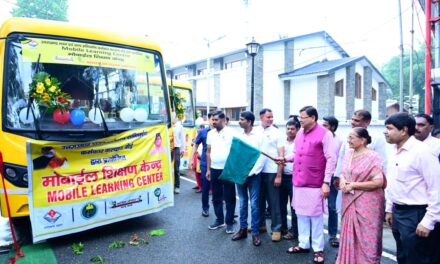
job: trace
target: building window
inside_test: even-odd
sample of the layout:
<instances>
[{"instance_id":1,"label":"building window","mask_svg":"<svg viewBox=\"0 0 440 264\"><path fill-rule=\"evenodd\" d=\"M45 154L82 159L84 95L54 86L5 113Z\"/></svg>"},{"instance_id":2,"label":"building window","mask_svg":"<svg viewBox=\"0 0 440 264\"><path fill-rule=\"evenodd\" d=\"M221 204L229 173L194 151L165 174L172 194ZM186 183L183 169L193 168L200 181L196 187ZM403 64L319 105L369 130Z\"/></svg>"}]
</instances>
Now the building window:
<instances>
[{"instance_id":1,"label":"building window","mask_svg":"<svg viewBox=\"0 0 440 264\"><path fill-rule=\"evenodd\" d=\"M362 78L360 74L358 73L356 73L355 76L355 98L360 99L362 98L362 88L361 90L362 84Z\"/></svg>"},{"instance_id":2,"label":"building window","mask_svg":"<svg viewBox=\"0 0 440 264\"><path fill-rule=\"evenodd\" d=\"M178 74L174 75L174 79L177 80L183 80L188 79L188 74L184 73L185 74Z\"/></svg>"},{"instance_id":3,"label":"building window","mask_svg":"<svg viewBox=\"0 0 440 264\"><path fill-rule=\"evenodd\" d=\"M238 121L240 116L240 114L241 112L246 110L246 108L244 107L238 107L236 108L225 108L225 115L229 117L230 119L230 121Z\"/></svg>"},{"instance_id":4,"label":"building window","mask_svg":"<svg viewBox=\"0 0 440 264\"><path fill-rule=\"evenodd\" d=\"M344 95L344 83L343 79L340 80L335 83L335 96L343 97Z\"/></svg>"},{"instance_id":5,"label":"building window","mask_svg":"<svg viewBox=\"0 0 440 264\"><path fill-rule=\"evenodd\" d=\"M197 75L200 76L201 75L205 75L206 73L206 69L198 69L197 71Z\"/></svg>"},{"instance_id":6,"label":"building window","mask_svg":"<svg viewBox=\"0 0 440 264\"><path fill-rule=\"evenodd\" d=\"M224 63L224 68L225 70L234 68L238 68L243 66L244 62L243 60L238 60L240 61L236 61Z\"/></svg>"},{"instance_id":7,"label":"building window","mask_svg":"<svg viewBox=\"0 0 440 264\"><path fill-rule=\"evenodd\" d=\"M377 99L377 90L376 89L372 87L372 101L376 101Z\"/></svg>"}]
</instances>

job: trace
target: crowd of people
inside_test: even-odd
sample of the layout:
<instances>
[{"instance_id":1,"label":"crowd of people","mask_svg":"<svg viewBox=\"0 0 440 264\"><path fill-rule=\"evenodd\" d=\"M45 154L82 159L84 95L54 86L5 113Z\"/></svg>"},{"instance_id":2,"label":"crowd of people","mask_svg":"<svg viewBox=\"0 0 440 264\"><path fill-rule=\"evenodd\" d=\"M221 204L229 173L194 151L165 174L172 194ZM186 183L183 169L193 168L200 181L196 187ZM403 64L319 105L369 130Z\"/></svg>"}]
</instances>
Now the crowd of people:
<instances>
[{"instance_id":1,"label":"crowd of people","mask_svg":"<svg viewBox=\"0 0 440 264\"><path fill-rule=\"evenodd\" d=\"M384 220L390 226L396 243L398 263L440 263L440 253L437 248L440 241L440 139L433 136L433 120L431 116L423 114L412 116L406 113L398 113L386 118L384 136L372 136L368 130L372 115L366 110L358 110L353 113L351 122L352 128L348 136L337 135L338 121L334 116L324 116L320 125L317 110L311 106L304 106L297 115L292 115L287 122L285 136L273 123L273 112L266 107L259 112L261 126L254 126L255 116L251 111L241 111L239 121L240 133L226 125L226 115L221 111L210 112L208 116L209 122L200 128L194 143L192 153L197 157L202 197L202 216L209 217L209 195L211 190L215 221L207 228L214 230L225 228L233 241L244 239L251 233L253 246L261 246L260 234L269 231L266 225L266 212L270 212L270 229L272 241L297 240L286 252L290 254L308 253L313 250L313 263L324 263L324 214L328 214L329 246L339 248L336 263L380 263ZM230 151L233 137L237 137L262 152L243 184L235 184L220 178ZM239 198L239 229L234 229L234 215L236 204L236 191ZM337 202L338 192L343 197L340 209L341 223L337 224L339 217ZM386 153L386 143L395 145L390 153ZM251 225L248 227L248 216L249 204ZM288 208L290 208L291 221L288 221ZM192 160L189 167L195 167Z\"/></svg>"}]
</instances>

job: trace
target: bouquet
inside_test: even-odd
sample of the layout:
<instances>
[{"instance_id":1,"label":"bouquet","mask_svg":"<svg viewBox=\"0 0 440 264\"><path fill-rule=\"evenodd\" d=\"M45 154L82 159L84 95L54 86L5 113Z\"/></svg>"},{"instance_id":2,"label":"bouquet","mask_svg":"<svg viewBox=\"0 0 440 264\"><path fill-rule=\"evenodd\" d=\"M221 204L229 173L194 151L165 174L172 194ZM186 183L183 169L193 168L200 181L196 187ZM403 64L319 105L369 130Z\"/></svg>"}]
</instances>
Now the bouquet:
<instances>
[{"instance_id":1,"label":"bouquet","mask_svg":"<svg viewBox=\"0 0 440 264\"><path fill-rule=\"evenodd\" d=\"M53 112L58 109L62 112L68 111L68 110L71 105L70 99L72 99L70 95L64 92L59 88L61 84L57 78L51 76L45 72L39 72L34 75L32 82L30 85L30 97L34 99L38 105L47 106L47 111Z\"/></svg>"},{"instance_id":2,"label":"bouquet","mask_svg":"<svg viewBox=\"0 0 440 264\"><path fill-rule=\"evenodd\" d=\"M176 114L176 116L180 119L182 119L184 117L185 109L184 104L186 101L186 99L178 92L174 89L173 90L173 103Z\"/></svg>"}]
</instances>

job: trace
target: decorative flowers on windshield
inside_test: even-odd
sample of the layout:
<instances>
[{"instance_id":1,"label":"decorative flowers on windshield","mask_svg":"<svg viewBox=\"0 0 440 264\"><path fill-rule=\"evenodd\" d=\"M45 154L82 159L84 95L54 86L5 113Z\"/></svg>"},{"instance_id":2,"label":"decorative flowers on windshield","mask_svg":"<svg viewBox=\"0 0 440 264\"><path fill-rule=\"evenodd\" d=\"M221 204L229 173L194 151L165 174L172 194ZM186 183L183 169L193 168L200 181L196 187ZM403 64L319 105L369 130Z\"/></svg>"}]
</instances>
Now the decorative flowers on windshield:
<instances>
[{"instance_id":1,"label":"decorative flowers on windshield","mask_svg":"<svg viewBox=\"0 0 440 264\"><path fill-rule=\"evenodd\" d=\"M61 84L56 77L51 77L48 73L44 72L36 73L30 86L30 97L34 99L36 103L42 106L46 106L49 112L53 112L58 109L63 112L68 110L71 105L70 101L71 97L70 95L66 93L61 91L60 86Z\"/></svg>"},{"instance_id":2,"label":"decorative flowers on windshield","mask_svg":"<svg viewBox=\"0 0 440 264\"><path fill-rule=\"evenodd\" d=\"M174 109L176 113L176 116L181 119L184 117L185 109L184 104L186 101L186 99L178 92L173 87L172 91L173 95L173 103Z\"/></svg>"}]
</instances>

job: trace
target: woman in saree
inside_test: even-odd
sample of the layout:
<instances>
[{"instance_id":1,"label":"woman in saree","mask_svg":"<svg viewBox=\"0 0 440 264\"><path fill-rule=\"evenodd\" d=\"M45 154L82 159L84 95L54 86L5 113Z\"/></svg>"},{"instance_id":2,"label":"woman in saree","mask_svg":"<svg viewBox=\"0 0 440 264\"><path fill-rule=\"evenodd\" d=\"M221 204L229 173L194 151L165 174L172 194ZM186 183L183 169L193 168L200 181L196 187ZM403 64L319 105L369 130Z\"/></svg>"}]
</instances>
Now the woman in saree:
<instances>
[{"instance_id":1,"label":"woman in saree","mask_svg":"<svg viewBox=\"0 0 440 264\"><path fill-rule=\"evenodd\" d=\"M384 214L384 178L382 170L382 162L379 155L374 151L367 148L367 144L371 143L371 138L368 132L365 128L358 127L353 129L348 136L348 143L351 149L344 156L343 168L340 180L340 188L342 191L342 208L341 237L338 255L336 263L350 264L365 263L380 263L382 248L382 233Z\"/></svg>"}]
</instances>

